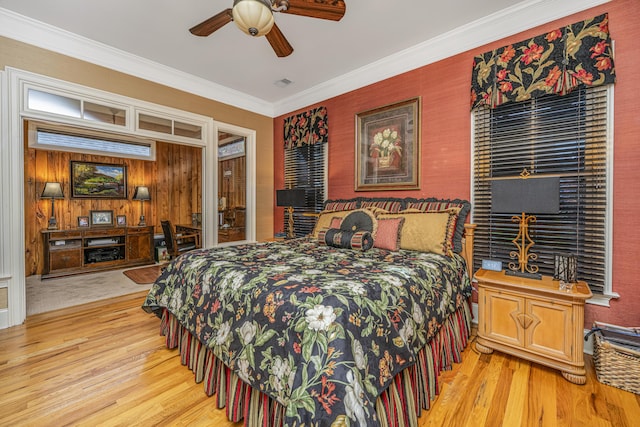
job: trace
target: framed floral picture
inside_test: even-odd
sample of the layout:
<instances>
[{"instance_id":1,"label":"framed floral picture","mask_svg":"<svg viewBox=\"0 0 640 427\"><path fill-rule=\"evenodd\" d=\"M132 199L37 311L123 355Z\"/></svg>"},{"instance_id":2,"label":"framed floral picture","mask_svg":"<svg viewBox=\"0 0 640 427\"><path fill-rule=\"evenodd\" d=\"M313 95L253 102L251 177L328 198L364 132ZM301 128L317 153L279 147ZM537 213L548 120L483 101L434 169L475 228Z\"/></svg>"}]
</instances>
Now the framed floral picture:
<instances>
[{"instance_id":1,"label":"framed floral picture","mask_svg":"<svg viewBox=\"0 0 640 427\"><path fill-rule=\"evenodd\" d=\"M420 122L421 98L417 97L356 114L355 185L355 191L401 190L420 189L419 177L420 173Z\"/></svg>"}]
</instances>

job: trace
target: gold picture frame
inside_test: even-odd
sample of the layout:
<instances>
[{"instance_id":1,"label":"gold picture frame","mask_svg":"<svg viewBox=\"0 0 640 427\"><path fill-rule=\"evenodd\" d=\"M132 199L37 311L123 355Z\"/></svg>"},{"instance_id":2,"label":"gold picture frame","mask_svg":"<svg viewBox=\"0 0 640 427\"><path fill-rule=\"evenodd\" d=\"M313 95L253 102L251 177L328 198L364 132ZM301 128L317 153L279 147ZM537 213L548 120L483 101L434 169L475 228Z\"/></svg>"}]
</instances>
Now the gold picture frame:
<instances>
[{"instance_id":1,"label":"gold picture frame","mask_svg":"<svg viewBox=\"0 0 640 427\"><path fill-rule=\"evenodd\" d=\"M420 189L420 128L421 98L417 97L362 112L356 114L355 183L355 191L402 190L409 190Z\"/></svg>"},{"instance_id":2,"label":"gold picture frame","mask_svg":"<svg viewBox=\"0 0 640 427\"><path fill-rule=\"evenodd\" d=\"M78 198L105 199L127 199L127 166L123 164L113 164L77 161L70 161L71 177L71 198Z\"/></svg>"}]
</instances>

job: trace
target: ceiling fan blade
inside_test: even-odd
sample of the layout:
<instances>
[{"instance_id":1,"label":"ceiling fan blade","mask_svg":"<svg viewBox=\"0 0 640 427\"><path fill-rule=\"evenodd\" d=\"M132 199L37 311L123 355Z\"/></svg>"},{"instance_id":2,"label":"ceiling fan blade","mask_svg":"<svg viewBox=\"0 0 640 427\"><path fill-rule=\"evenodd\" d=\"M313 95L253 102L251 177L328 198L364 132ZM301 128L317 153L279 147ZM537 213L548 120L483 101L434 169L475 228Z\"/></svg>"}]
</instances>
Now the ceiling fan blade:
<instances>
[{"instance_id":1,"label":"ceiling fan blade","mask_svg":"<svg viewBox=\"0 0 640 427\"><path fill-rule=\"evenodd\" d=\"M277 25L276 26L275 22L272 28L265 36L278 57L285 57L290 55L294 50Z\"/></svg>"},{"instance_id":2,"label":"ceiling fan blade","mask_svg":"<svg viewBox=\"0 0 640 427\"><path fill-rule=\"evenodd\" d=\"M233 20L232 14L232 10L233 9L229 8L219 13L212 17L189 29L190 32L194 35L203 37L208 36L225 25Z\"/></svg>"},{"instance_id":3,"label":"ceiling fan blade","mask_svg":"<svg viewBox=\"0 0 640 427\"><path fill-rule=\"evenodd\" d=\"M343 0L288 0L289 4L289 8L281 12L285 13L323 19L338 21L344 16L346 8L345 4Z\"/></svg>"}]
</instances>

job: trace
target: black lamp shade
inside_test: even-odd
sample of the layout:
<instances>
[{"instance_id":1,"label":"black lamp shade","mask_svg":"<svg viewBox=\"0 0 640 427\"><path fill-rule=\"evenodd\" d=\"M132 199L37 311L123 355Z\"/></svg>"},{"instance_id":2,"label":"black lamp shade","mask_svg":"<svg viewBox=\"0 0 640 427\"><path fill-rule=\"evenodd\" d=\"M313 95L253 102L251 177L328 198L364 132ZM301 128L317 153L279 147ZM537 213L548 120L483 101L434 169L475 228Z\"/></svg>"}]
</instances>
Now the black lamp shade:
<instances>
[{"instance_id":1,"label":"black lamp shade","mask_svg":"<svg viewBox=\"0 0 640 427\"><path fill-rule=\"evenodd\" d=\"M304 189L285 189L283 190L276 190L276 202L277 206L285 206L300 207L304 206L305 202L305 193L306 193Z\"/></svg>"},{"instance_id":2,"label":"black lamp shade","mask_svg":"<svg viewBox=\"0 0 640 427\"><path fill-rule=\"evenodd\" d=\"M133 200L150 200L150 193L148 187L144 186L137 186L134 191Z\"/></svg>"},{"instance_id":3,"label":"black lamp shade","mask_svg":"<svg viewBox=\"0 0 640 427\"><path fill-rule=\"evenodd\" d=\"M60 199L64 198L62 188L60 183L56 182L46 182L41 197L42 198Z\"/></svg>"},{"instance_id":4,"label":"black lamp shade","mask_svg":"<svg viewBox=\"0 0 640 427\"><path fill-rule=\"evenodd\" d=\"M497 213L522 213L520 212L543 214L554 214L559 213L559 177L546 177L544 178L532 178L500 179L492 181L492 187L491 192L492 196L491 207L491 211Z\"/></svg>"}]
</instances>

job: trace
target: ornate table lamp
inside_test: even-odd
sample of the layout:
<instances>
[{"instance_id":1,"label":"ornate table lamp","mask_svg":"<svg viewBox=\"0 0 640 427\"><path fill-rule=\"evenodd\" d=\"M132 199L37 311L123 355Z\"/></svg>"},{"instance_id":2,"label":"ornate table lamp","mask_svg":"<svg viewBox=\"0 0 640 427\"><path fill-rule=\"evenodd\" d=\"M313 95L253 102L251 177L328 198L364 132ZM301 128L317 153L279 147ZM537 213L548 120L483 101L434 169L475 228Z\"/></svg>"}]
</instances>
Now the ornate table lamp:
<instances>
[{"instance_id":1,"label":"ornate table lamp","mask_svg":"<svg viewBox=\"0 0 640 427\"><path fill-rule=\"evenodd\" d=\"M277 198L276 202L277 206L283 206L287 207L288 217L288 227L287 238L295 238L294 227L294 222L293 217L294 207L302 207L305 203L305 189L284 189L282 190L277 190L276 193Z\"/></svg>"},{"instance_id":2,"label":"ornate table lamp","mask_svg":"<svg viewBox=\"0 0 640 427\"><path fill-rule=\"evenodd\" d=\"M509 263L510 270L506 270L506 274L522 276L537 279L541 278L537 265L530 264L528 260L537 260L537 254L528 251L535 244L529 234L530 224L537 222L535 216L526 213L548 214L559 214L559 177L538 177L530 175L525 168L518 179L497 179L492 182L492 193L491 211L495 213L513 213L520 212L521 216L513 215L512 222L519 223L519 233L512 241L518 249L510 252L510 257L518 260Z\"/></svg>"},{"instance_id":3,"label":"ornate table lamp","mask_svg":"<svg viewBox=\"0 0 640 427\"><path fill-rule=\"evenodd\" d=\"M48 222L48 229L53 230L58 229L57 221L55 217L54 208L54 199L63 199L64 195L62 189L61 184L57 182L46 182L41 197L42 199L51 198L51 215Z\"/></svg>"},{"instance_id":4,"label":"ornate table lamp","mask_svg":"<svg viewBox=\"0 0 640 427\"><path fill-rule=\"evenodd\" d=\"M144 200L150 200L150 194L149 190L147 186L137 186L134 191L133 200L137 200L141 201L141 211L140 220L137 226L146 226L144 214Z\"/></svg>"}]
</instances>

